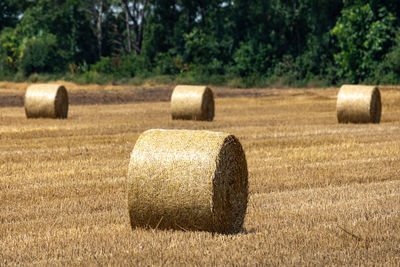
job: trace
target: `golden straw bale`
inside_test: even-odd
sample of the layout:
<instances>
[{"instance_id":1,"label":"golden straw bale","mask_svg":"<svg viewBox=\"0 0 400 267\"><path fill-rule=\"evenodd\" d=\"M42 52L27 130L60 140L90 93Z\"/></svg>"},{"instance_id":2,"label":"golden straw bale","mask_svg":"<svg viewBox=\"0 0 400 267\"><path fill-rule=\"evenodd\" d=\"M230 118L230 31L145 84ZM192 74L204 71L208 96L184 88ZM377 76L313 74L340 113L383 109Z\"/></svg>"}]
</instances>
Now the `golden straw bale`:
<instances>
[{"instance_id":1,"label":"golden straw bale","mask_svg":"<svg viewBox=\"0 0 400 267\"><path fill-rule=\"evenodd\" d=\"M353 85L343 85L340 90L337 99L337 117L339 123L379 123L381 115L381 98L379 89L375 86Z\"/></svg>"},{"instance_id":2,"label":"golden straw bale","mask_svg":"<svg viewBox=\"0 0 400 267\"><path fill-rule=\"evenodd\" d=\"M157 129L144 132L137 141L131 155L128 174L129 183L128 194L128 206L132 228L139 227L148 227L158 229L172 229L195 230L223 233L236 233L241 231L246 211L248 198L248 175L246 158L241 145L237 138L232 135L219 132L184 130L162 130Z\"/></svg>"},{"instance_id":3,"label":"golden straw bale","mask_svg":"<svg viewBox=\"0 0 400 267\"><path fill-rule=\"evenodd\" d=\"M27 88L24 101L25 103L25 112L27 118L37 118L41 117L46 118L67 118L68 112L68 95L66 90L63 85L51 84L33 84Z\"/></svg>"},{"instance_id":4,"label":"golden straw bale","mask_svg":"<svg viewBox=\"0 0 400 267\"><path fill-rule=\"evenodd\" d=\"M176 86L172 94L171 101L171 112L173 120L179 119L190 120L199 120L212 121L214 117L214 98L212 90L206 86L189 86L185 85L183 86Z\"/></svg>"}]
</instances>

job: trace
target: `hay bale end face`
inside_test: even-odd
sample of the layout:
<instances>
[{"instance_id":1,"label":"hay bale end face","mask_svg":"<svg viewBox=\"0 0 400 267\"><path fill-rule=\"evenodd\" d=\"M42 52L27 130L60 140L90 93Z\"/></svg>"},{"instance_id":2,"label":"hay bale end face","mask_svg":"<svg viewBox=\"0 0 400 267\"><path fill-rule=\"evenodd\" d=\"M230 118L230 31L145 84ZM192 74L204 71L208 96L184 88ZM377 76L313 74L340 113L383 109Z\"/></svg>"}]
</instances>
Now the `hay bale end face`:
<instances>
[{"instance_id":1,"label":"hay bale end face","mask_svg":"<svg viewBox=\"0 0 400 267\"><path fill-rule=\"evenodd\" d=\"M129 182L128 193L128 205L131 227L148 227L158 229L197 230L230 234L239 232L242 228L246 211L248 198L248 175L246 159L241 144L233 135L217 132L182 130L150 130L145 132L139 137L131 154L128 175Z\"/></svg>"},{"instance_id":2,"label":"hay bale end face","mask_svg":"<svg viewBox=\"0 0 400 267\"><path fill-rule=\"evenodd\" d=\"M26 117L29 118L59 118L63 119L68 117L68 95L66 90L63 85L51 84L35 84L28 87L26 91L24 101Z\"/></svg>"},{"instance_id":3,"label":"hay bale end face","mask_svg":"<svg viewBox=\"0 0 400 267\"><path fill-rule=\"evenodd\" d=\"M381 116L381 98L379 89L375 86L353 85L343 85L340 90L338 95L337 102L337 117L339 123L379 123Z\"/></svg>"},{"instance_id":4,"label":"hay bale end face","mask_svg":"<svg viewBox=\"0 0 400 267\"><path fill-rule=\"evenodd\" d=\"M186 120L195 120L212 121L214 117L214 98L212 90L206 86L188 86L176 86L172 94L171 101L171 111L172 119L175 120L179 119Z\"/></svg>"}]
</instances>

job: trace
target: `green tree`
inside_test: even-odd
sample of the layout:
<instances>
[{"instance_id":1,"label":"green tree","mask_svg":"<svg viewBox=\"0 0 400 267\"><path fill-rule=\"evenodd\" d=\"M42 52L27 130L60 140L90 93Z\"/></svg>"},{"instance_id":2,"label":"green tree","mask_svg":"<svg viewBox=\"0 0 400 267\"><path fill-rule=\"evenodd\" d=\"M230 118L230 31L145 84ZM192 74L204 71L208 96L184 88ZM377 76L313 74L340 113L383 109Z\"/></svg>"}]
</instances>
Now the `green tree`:
<instances>
[{"instance_id":1,"label":"green tree","mask_svg":"<svg viewBox=\"0 0 400 267\"><path fill-rule=\"evenodd\" d=\"M54 35L44 32L40 32L38 35L28 40L25 46L22 57L20 63L20 67L26 76L32 73L47 72L52 72L61 71L65 62L63 62L63 58L61 57L57 47L57 39Z\"/></svg>"},{"instance_id":2,"label":"green tree","mask_svg":"<svg viewBox=\"0 0 400 267\"><path fill-rule=\"evenodd\" d=\"M388 51L393 44L394 36L394 24L395 18L384 6L375 11L372 9L370 4L364 4L357 1L355 4L349 5L344 8L335 26L331 32L337 39L337 43L339 50L334 56L335 60L339 67L339 75L353 83L359 82L367 78L370 74L376 62L379 62Z\"/></svg>"},{"instance_id":3,"label":"green tree","mask_svg":"<svg viewBox=\"0 0 400 267\"><path fill-rule=\"evenodd\" d=\"M3 72L13 72L17 70L18 66L17 62L22 56L22 49L20 43L19 45L19 40L15 33L15 31L11 28L6 28L1 32L0 39L0 70L3 74Z\"/></svg>"},{"instance_id":4,"label":"green tree","mask_svg":"<svg viewBox=\"0 0 400 267\"><path fill-rule=\"evenodd\" d=\"M23 17L16 29L21 37L26 37L31 38L38 35L39 32L47 32L56 36L59 49L68 62L83 62L81 61L94 62L97 58L96 39L90 27L90 18L82 5L81 1L75 0L56 1L50 0L38 0L36 4L26 9Z\"/></svg>"},{"instance_id":5,"label":"green tree","mask_svg":"<svg viewBox=\"0 0 400 267\"><path fill-rule=\"evenodd\" d=\"M390 50L383 58L383 59L377 66L374 72L373 80L371 81L380 84L400 84L400 34L398 31L395 44Z\"/></svg>"},{"instance_id":6,"label":"green tree","mask_svg":"<svg viewBox=\"0 0 400 267\"><path fill-rule=\"evenodd\" d=\"M17 24L18 20L19 11L13 3L9 0L4 0L0 1L0 31L5 27L13 27Z\"/></svg>"}]
</instances>

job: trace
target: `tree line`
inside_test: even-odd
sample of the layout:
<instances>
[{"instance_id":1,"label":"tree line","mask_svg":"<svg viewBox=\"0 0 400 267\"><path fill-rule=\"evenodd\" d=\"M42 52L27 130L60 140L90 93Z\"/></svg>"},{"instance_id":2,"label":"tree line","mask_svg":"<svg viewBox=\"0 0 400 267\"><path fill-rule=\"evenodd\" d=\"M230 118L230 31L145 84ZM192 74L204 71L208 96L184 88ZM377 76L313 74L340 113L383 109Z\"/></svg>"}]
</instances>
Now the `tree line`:
<instances>
[{"instance_id":1,"label":"tree line","mask_svg":"<svg viewBox=\"0 0 400 267\"><path fill-rule=\"evenodd\" d=\"M0 5L0 79L31 79L39 77L59 77L86 82L111 81L125 81L137 77L170 77L183 79L188 82L223 83L236 86L248 86L281 82L290 85L302 85L313 82L326 84L353 83L364 83L395 84L400 82L400 1L386 0L235 0L231 1L215 0L80 0L1 0Z\"/></svg>"}]
</instances>

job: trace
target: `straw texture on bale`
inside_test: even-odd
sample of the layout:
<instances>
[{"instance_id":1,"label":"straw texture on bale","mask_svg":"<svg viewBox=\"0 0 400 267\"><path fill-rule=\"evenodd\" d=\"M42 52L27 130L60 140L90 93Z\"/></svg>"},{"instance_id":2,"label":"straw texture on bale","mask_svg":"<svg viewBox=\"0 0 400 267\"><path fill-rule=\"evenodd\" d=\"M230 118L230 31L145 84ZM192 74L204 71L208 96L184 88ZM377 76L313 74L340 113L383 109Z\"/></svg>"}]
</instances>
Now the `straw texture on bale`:
<instances>
[{"instance_id":1,"label":"straw texture on bale","mask_svg":"<svg viewBox=\"0 0 400 267\"><path fill-rule=\"evenodd\" d=\"M68 95L66 90L63 85L51 84L35 84L28 87L26 91L24 100L26 117L29 118L67 118L68 112Z\"/></svg>"},{"instance_id":2,"label":"straw texture on bale","mask_svg":"<svg viewBox=\"0 0 400 267\"><path fill-rule=\"evenodd\" d=\"M176 86L172 94L171 101L171 111L172 119L195 120L212 121L214 117L214 98L212 90L206 86Z\"/></svg>"},{"instance_id":3,"label":"straw texture on bale","mask_svg":"<svg viewBox=\"0 0 400 267\"><path fill-rule=\"evenodd\" d=\"M381 116L381 98L379 89L375 86L351 85L343 85L340 90L338 95L337 102L337 117L339 123L379 123Z\"/></svg>"},{"instance_id":4,"label":"straw texture on bale","mask_svg":"<svg viewBox=\"0 0 400 267\"><path fill-rule=\"evenodd\" d=\"M241 145L237 138L229 134L217 132L182 130L154 130L145 131L139 138L131 154L128 175L129 182L128 193L128 205L131 227L148 227L158 229L173 229L206 231L230 234L241 231L246 211L248 198L248 175L246 158Z\"/></svg>"}]
</instances>

